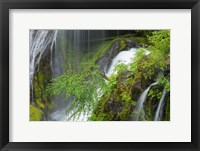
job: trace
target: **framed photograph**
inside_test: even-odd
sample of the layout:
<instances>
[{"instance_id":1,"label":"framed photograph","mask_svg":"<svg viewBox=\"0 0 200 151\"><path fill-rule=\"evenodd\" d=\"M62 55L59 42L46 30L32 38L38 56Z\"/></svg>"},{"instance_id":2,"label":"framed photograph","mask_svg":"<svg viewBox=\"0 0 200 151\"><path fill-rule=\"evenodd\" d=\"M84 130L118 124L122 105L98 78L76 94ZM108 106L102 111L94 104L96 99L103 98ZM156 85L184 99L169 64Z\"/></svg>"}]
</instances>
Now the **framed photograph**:
<instances>
[{"instance_id":1,"label":"framed photograph","mask_svg":"<svg viewBox=\"0 0 200 151\"><path fill-rule=\"evenodd\" d=\"M1 151L14 150L139 150L143 151L159 149L165 151L191 150L200 151L200 132L199 128L200 116L198 111L200 107L198 91L199 87L199 47L200 23L199 14L200 4L198 0L165 0L161 1L153 0L149 1L143 0L111 0L105 1L101 0L93 1L85 0L75 1L65 0L61 1L47 0L1 0L0 5L0 31L1 35L0 42L0 84L0 124L1 135L0 145Z\"/></svg>"}]
</instances>

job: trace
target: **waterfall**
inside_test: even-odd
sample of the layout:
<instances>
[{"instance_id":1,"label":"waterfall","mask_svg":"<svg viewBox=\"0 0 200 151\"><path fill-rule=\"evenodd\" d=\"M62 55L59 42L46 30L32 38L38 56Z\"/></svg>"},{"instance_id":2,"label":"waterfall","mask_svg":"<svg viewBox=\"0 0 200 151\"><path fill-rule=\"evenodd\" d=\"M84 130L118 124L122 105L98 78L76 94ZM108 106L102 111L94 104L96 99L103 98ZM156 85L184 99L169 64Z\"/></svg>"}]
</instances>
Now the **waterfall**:
<instances>
[{"instance_id":1,"label":"waterfall","mask_svg":"<svg viewBox=\"0 0 200 151\"><path fill-rule=\"evenodd\" d=\"M111 64L110 67L106 73L106 77L107 75L108 77L112 74L116 72L114 72L115 66L119 63L127 64L131 63L131 61L134 57L135 56L136 48L131 48L131 49L124 51L122 51L113 59Z\"/></svg>"},{"instance_id":2,"label":"waterfall","mask_svg":"<svg viewBox=\"0 0 200 151\"><path fill-rule=\"evenodd\" d=\"M165 97L167 92L166 89L164 89L160 100L157 108L156 111L154 118L154 121L161 121L162 119L163 110L164 106Z\"/></svg>"},{"instance_id":3,"label":"waterfall","mask_svg":"<svg viewBox=\"0 0 200 151\"><path fill-rule=\"evenodd\" d=\"M39 69L39 64L42 56L45 51L49 45L51 51L56 40L57 31L41 30L31 30L30 33L30 76L31 82L33 77L33 76L35 72L35 68L38 67Z\"/></svg>"},{"instance_id":4,"label":"waterfall","mask_svg":"<svg viewBox=\"0 0 200 151\"><path fill-rule=\"evenodd\" d=\"M92 48L102 42L104 42L104 37L106 37L106 33L105 30L91 30L93 31L85 30L59 30L57 34L57 36L54 54L53 54L51 70L52 70L52 78L59 76L65 71L67 71L70 63L73 66L70 68L77 66L81 63L81 59L82 55L87 53L88 52L92 51ZM87 113L82 112L74 118L70 118L73 113L73 109L70 113L66 113L66 108L68 107L71 101L69 98L66 102L65 97L66 96L62 96L58 95L60 96L53 96L53 100L55 105L55 109L54 110L50 115L50 120L59 121L87 121L88 115ZM97 41L93 40L95 39L99 40Z\"/></svg>"},{"instance_id":5,"label":"waterfall","mask_svg":"<svg viewBox=\"0 0 200 151\"><path fill-rule=\"evenodd\" d=\"M145 119L144 114L143 103L145 102L148 92L152 86L153 86L157 85L156 81L155 83L153 83L146 89L145 89L144 93L143 91L139 98L137 102L137 103L136 107L134 111L133 120L138 121L142 115L142 119L144 120Z\"/></svg>"},{"instance_id":6,"label":"waterfall","mask_svg":"<svg viewBox=\"0 0 200 151\"><path fill-rule=\"evenodd\" d=\"M49 64L51 76L53 78L59 76L69 69L69 64L75 67L79 65L83 56L92 51L95 50L96 46L107 40L111 37L118 35L127 33L127 31L103 30L30 30L29 36L30 44L30 74L30 85L32 93L33 94L33 80L34 74L38 71L39 67L41 61L44 56L49 55ZM66 101L63 96L54 96L51 98L55 105L54 111L48 115L51 118L46 120L66 120L71 115L66 115L66 109L69 105L70 100ZM115 58L108 74L112 74L114 67L119 60L126 64L130 63L131 59L134 55L135 48L125 51L119 53L117 58ZM81 115L74 120L78 121L80 120L82 121L86 121L87 117L84 112L79 114ZM34 99L32 94L32 100Z\"/></svg>"},{"instance_id":7,"label":"waterfall","mask_svg":"<svg viewBox=\"0 0 200 151\"><path fill-rule=\"evenodd\" d=\"M35 74L36 68L39 69L39 64L42 57L46 50L48 50L52 51L53 47L53 46L56 42L57 31L55 30L30 30L29 36L30 44L30 63L29 67L30 77L30 85L32 93L33 91L33 84L32 82L34 74ZM33 101L33 98L32 99Z\"/></svg>"}]
</instances>

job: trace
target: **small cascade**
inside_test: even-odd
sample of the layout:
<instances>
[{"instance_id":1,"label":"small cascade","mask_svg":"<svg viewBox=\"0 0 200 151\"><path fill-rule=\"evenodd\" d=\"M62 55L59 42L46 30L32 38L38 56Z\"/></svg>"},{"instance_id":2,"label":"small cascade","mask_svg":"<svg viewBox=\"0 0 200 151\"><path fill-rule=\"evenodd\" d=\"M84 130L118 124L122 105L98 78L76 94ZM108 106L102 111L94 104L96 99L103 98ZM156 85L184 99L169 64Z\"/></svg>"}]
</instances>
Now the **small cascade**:
<instances>
[{"instance_id":1,"label":"small cascade","mask_svg":"<svg viewBox=\"0 0 200 151\"><path fill-rule=\"evenodd\" d=\"M134 57L135 56L136 48L131 48L131 49L124 51L122 51L113 59L111 64L110 67L106 73L106 77L107 75L108 77L112 74L114 73L115 66L119 63L127 64L131 63L131 61Z\"/></svg>"},{"instance_id":2,"label":"small cascade","mask_svg":"<svg viewBox=\"0 0 200 151\"><path fill-rule=\"evenodd\" d=\"M160 100L157 108L156 111L154 118L154 121L161 121L162 119L164 105L166 93L167 93L166 89L164 89Z\"/></svg>"},{"instance_id":3,"label":"small cascade","mask_svg":"<svg viewBox=\"0 0 200 151\"><path fill-rule=\"evenodd\" d=\"M135 121L139 121L141 117L142 120L145 120L144 113L145 115L143 107L143 103L145 102L148 92L152 86L153 86L157 85L156 81L155 83L153 83L143 92L142 93L139 98L137 102L136 109L135 107L133 118L131 118Z\"/></svg>"}]
</instances>

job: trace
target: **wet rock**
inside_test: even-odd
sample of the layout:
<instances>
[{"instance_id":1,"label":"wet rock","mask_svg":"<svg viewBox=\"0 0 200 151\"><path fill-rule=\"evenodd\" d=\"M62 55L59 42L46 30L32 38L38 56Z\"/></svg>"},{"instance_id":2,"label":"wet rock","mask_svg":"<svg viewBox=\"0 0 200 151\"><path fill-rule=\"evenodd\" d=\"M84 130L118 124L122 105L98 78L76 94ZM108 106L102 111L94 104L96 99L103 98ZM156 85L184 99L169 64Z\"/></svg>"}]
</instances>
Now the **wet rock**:
<instances>
[{"instance_id":1,"label":"wet rock","mask_svg":"<svg viewBox=\"0 0 200 151\"><path fill-rule=\"evenodd\" d=\"M141 82L137 82L132 86L131 93L131 97L133 100L137 100L139 95L141 94L142 87L141 86Z\"/></svg>"},{"instance_id":2,"label":"wet rock","mask_svg":"<svg viewBox=\"0 0 200 151\"><path fill-rule=\"evenodd\" d=\"M100 73L107 72L108 69L113 59L120 51L120 45L119 41L118 41L114 42L114 43L109 51L96 63L99 65L100 65Z\"/></svg>"},{"instance_id":3,"label":"wet rock","mask_svg":"<svg viewBox=\"0 0 200 151\"><path fill-rule=\"evenodd\" d=\"M136 40L135 40L126 39L122 41L125 41L125 45L122 50L121 45L121 41L123 40L118 40L114 42L110 50L106 53L105 54L101 59L97 61L97 64L100 65L100 70L99 68L100 73L107 72L112 62L113 58L115 58L119 52L123 50L127 50L131 48L136 48L140 47L140 45Z\"/></svg>"},{"instance_id":4,"label":"wet rock","mask_svg":"<svg viewBox=\"0 0 200 151\"><path fill-rule=\"evenodd\" d=\"M140 47L140 43L135 40L133 40L127 39L126 42L126 48L129 49L134 47L135 48L139 48Z\"/></svg>"}]
</instances>

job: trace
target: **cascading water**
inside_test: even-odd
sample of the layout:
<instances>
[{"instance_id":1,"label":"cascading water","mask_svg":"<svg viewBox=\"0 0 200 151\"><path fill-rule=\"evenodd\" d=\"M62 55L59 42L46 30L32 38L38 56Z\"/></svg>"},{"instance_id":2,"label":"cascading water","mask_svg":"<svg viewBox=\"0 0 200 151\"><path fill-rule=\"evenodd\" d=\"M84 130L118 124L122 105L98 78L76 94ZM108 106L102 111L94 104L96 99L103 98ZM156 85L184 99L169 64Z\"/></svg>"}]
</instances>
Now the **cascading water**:
<instances>
[{"instance_id":1,"label":"cascading water","mask_svg":"<svg viewBox=\"0 0 200 151\"><path fill-rule=\"evenodd\" d=\"M69 69L69 65L76 66L80 64L82 56L93 50L94 46L96 46L113 36L117 36L121 33L126 33L127 31L118 31L92 30L90 31L88 30L35 30L30 30L30 84L32 92L33 93L33 78L35 73L39 68L40 62L43 56L50 55L49 65L50 69L51 77L53 78L59 76ZM71 114L71 113L66 114L66 109L69 105L70 100L66 101L63 96L53 96L52 99L55 105L55 109L49 116L46 120L52 120L61 121L68 120ZM114 67L119 60L126 64L130 63L131 59L134 55L135 48L131 48L130 50L121 52L115 58L107 74L110 75L113 71ZM80 116L74 119L76 121L86 121L87 119L86 113L81 113ZM33 100L33 94L31 99Z\"/></svg>"},{"instance_id":2,"label":"cascading water","mask_svg":"<svg viewBox=\"0 0 200 151\"><path fill-rule=\"evenodd\" d=\"M140 117L142 120L145 120L144 114L143 103L145 102L148 92L152 86L153 86L157 85L156 81L155 83L153 83L143 92L142 93L139 98L137 102L136 109L135 107L134 114L132 120L138 121L139 119L140 121Z\"/></svg>"},{"instance_id":3,"label":"cascading water","mask_svg":"<svg viewBox=\"0 0 200 151\"><path fill-rule=\"evenodd\" d=\"M43 55L47 49L50 49L51 52L53 48L53 46L56 42L57 31L55 30L30 30L30 36L29 34L30 42L30 68L29 66L30 74L30 85L33 92L33 82L32 84L33 77L35 73L36 69L39 69L39 64L41 59ZM33 101L33 98L32 99Z\"/></svg>"},{"instance_id":4,"label":"cascading water","mask_svg":"<svg viewBox=\"0 0 200 151\"><path fill-rule=\"evenodd\" d=\"M52 77L55 77L60 76L63 72L68 70L70 64L70 68L73 68L73 66L78 66L80 63L82 54L86 54L86 53L91 51L92 47L104 41L104 37L106 37L106 33L105 30L100 31L100 30L91 32L88 30L59 30L57 34L56 44L54 54L53 52L52 66L51 71L52 69ZM66 109L69 105L71 101L70 98L66 101L64 96L53 96L52 100L53 99L55 106L54 113L53 111L50 115L50 120L61 121L87 121L88 115L87 113L81 113L74 118L70 118L73 113L73 109L70 113L66 113ZM96 39L97 41L94 40Z\"/></svg>"},{"instance_id":5,"label":"cascading water","mask_svg":"<svg viewBox=\"0 0 200 151\"><path fill-rule=\"evenodd\" d=\"M113 59L111 64L107 72L106 71L106 76L108 76L108 77L112 74L116 72L114 72L115 66L119 63L127 64L131 63L131 61L134 57L135 56L136 48L131 48L131 49L124 51L122 51Z\"/></svg>"},{"instance_id":6,"label":"cascading water","mask_svg":"<svg viewBox=\"0 0 200 151\"><path fill-rule=\"evenodd\" d=\"M167 92L166 89L164 89L160 100L157 108L156 111L154 118L154 121L161 121L162 119L163 110L164 106L165 97Z\"/></svg>"}]
</instances>

